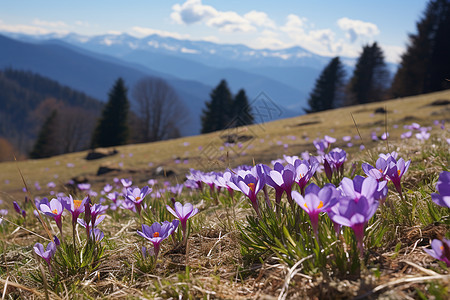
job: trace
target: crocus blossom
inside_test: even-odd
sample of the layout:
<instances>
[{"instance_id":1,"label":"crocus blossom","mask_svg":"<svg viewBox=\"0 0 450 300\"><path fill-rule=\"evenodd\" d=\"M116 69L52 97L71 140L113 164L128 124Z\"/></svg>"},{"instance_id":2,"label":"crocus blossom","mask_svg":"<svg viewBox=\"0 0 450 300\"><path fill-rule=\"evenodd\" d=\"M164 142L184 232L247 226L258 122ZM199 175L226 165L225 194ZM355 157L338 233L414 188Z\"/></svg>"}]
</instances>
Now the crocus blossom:
<instances>
[{"instance_id":1,"label":"crocus blossom","mask_svg":"<svg viewBox=\"0 0 450 300\"><path fill-rule=\"evenodd\" d=\"M178 218L181 224L183 233L183 239L184 241L187 237L186 236L187 220L192 217L198 213L198 209L193 207L192 203L187 203L183 205L179 202L175 202L174 207L176 209L172 209L169 205L166 205L167 210L173 215Z\"/></svg>"},{"instance_id":2,"label":"crocus blossom","mask_svg":"<svg viewBox=\"0 0 450 300\"><path fill-rule=\"evenodd\" d=\"M150 193L151 193L152 189L147 186L146 186L141 189L137 188L127 188L127 191L126 198L134 203L134 204L139 215L141 211L141 204L145 197Z\"/></svg>"},{"instance_id":3,"label":"crocus blossom","mask_svg":"<svg viewBox=\"0 0 450 300\"><path fill-rule=\"evenodd\" d=\"M390 159L386 173L386 174L390 180L391 180L400 196L402 196L401 181L402 176L405 174L408 169L411 162L411 159L406 162L401 158L397 161L394 159Z\"/></svg>"},{"instance_id":4,"label":"crocus blossom","mask_svg":"<svg viewBox=\"0 0 450 300\"><path fill-rule=\"evenodd\" d=\"M450 208L450 172L446 171L444 171L440 173L438 181L436 185L436 189L439 193L432 193L431 196L432 200L438 205L445 207Z\"/></svg>"},{"instance_id":5,"label":"crocus blossom","mask_svg":"<svg viewBox=\"0 0 450 300\"><path fill-rule=\"evenodd\" d=\"M450 240L445 239L441 240L435 239L431 242L431 249L424 249L424 251L433 257L446 263L447 266L450 267Z\"/></svg>"},{"instance_id":6,"label":"crocus blossom","mask_svg":"<svg viewBox=\"0 0 450 300\"><path fill-rule=\"evenodd\" d=\"M282 193L286 192L288 200L291 204L292 200L291 194L292 190L292 185L294 184L295 174L295 167L291 164L288 163L285 167L280 163L276 162L274 166L274 169L269 172L266 177L266 183L275 189L275 200L278 205L281 201Z\"/></svg>"},{"instance_id":7,"label":"crocus blossom","mask_svg":"<svg viewBox=\"0 0 450 300\"><path fill-rule=\"evenodd\" d=\"M49 242L45 250L44 247L41 243L36 243L33 248L36 254L44 259L50 267L50 262L56 251L56 246L54 242Z\"/></svg>"},{"instance_id":8,"label":"crocus blossom","mask_svg":"<svg viewBox=\"0 0 450 300\"><path fill-rule=\"evenodd\" d=\"M240 191L250 199L253 208L260 217L259 206L257 196L260 190L264 187L265 183L265 175L261 169L261 165L257 165L249 171L239 170L237 176L231 178L231 182L235 185L229 185L233 188Z\"/></svg>"},{"instance_id":9,"label":"crocus blossom","mask_svg":"<svg viewBox=\"0 0 450 300\"><path fill-rule=\"evenodd\" d=\"M316 158L312 156L308 161L306 160L297 160L294 162L295 172L295 181L299 186L301 190L302 194L304 194L304 190L309 181L314 175L316 171L319 166L319 162Z\"/></svg>"},{"instance_id":10,"label":"crocus blossom","mask_svg":"<svg viewBox=\"0 0 450 300\"><path fill-rule=\"evenodd\" d=\"M334 149L324 156L324 167L326 175L329 181L331 181L332 177L332 175L336 173L336 174L341 175L343 174L344 164L346 160L346 152L343 150L339 148L334 148Z\"/></svg>"},{"instance_id":11,"label":"crocus blossom","mask_svg":"<svg viewBox=\"0 0 450 300\"><path fill-rule=\"evenodd\" d=\"M44 202L39 205L39 210L43 213L48 216L53 217L62 235L62 216L64 209L64 207L61 201L61 198L57 197L59 198L54 198L49 202Z\"/></svg>"},{"instance_id":12,"label":"crocus blossom","mask_svg":"<svg viewBox=\"0 0 450 300\"><path fill-rule=\"evenodd\" d=\"M332 221L340 225L350 227L354 232L361 255L362 256L364 252L363 241L365 228L368 222L375 213L378 207L379 203L378 201L364 197L360 197L358 201L356 201L350 197L344 197L339 197L338 203L329 210L328 214L332 220Z\"/></svg>"},{"instance_id":13,"label":"crocus blossom","mask_svg":"<svg viewBox=\"0 0 450 300\"><path fill-rule=\"evenodd\" d=\"M142 231L137 231L137 233L148 240L153 243L154 248L155 258L156 259L159 253L160 247L161 242L169 236L170 236L172 232L176 229L172 222L165 221L161 224L156 222L150 226L143 224L142 227Z\"/></svg>"},{"instance_id":14,"label":"crocus blossom","mask_svg":"<svg viewBox=\"0 0 450 300\"><path fill-rule=\"evenodd\" d=\"M318 228L319 214L330 210L337 203L338 199L338 195L340 194L332 184L328 184L321 189L316 185L312 182L305 190L305 195L304 197L296 191L292 191L292 197L299 206L308 213L315 236L318 237Z\"/></svg>"},{"instance_id":15,"label":"crocus blossom","mask_svg":"<svg viewBox=\"0 0 450 300\"><path fill-rule=\"evenodd\" d=\"M87 201L88 197L86 197L81 200L74 200L72 196L70 195L66 197L61 198L62 202L64 206L72 215L72 224L76 224L78 216L85 210L85 202Z\"/></svg>"}]
</instances>

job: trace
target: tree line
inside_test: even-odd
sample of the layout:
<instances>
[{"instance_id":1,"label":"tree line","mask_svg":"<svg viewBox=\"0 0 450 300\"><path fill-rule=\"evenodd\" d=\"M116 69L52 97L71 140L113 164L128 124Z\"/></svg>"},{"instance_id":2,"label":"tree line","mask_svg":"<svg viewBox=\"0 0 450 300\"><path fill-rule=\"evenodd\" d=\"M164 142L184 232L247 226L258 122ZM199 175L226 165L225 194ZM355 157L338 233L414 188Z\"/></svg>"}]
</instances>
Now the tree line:
<instances>
[{"instance_id":1,"label":"tree line","mask_svg":"<svg viewBox=\"0 0 450 300\"><path fill-rule=\"evenodd\" d=\"M435 0L428 3L421 19L416 23L417 33L410 34L406 52L401 57L401 61L397 71L393 78L392 83L384 58L383 52L376 42L370 45L365 45L357 61L351 78L347 81L343 65L339 57L334 57L323 70L317 79L314 87L308 99L308 107L303 109L308 113L316 112L344 106L380 101L392 98L403 97L438 91L450 88L450 0Z\"/></svg>"}]
</instances>

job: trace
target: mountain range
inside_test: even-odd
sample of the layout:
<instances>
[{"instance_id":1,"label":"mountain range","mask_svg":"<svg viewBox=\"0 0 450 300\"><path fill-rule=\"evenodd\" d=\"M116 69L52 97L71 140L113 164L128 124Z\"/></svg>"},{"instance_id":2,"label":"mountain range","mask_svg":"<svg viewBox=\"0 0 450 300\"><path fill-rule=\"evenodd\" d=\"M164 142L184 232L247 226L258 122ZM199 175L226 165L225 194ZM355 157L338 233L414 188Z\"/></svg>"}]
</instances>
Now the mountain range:
<instances>
[{"instance_id":1,"label":"mountain range","mask_svg":"<svg viewBox=\"0 0 450 300\"><path fill-rule=\"evenodd\" d=\"M308 95L323 67L329 62L330 58L318 55L299 47L277 50L262 49L258 50L242 45L226 45L203 41L182 40L156 35L151 35L144 38L137 38L126 34L114 35L84 36L72 33L65 35L52 34L44 35L30 35L7 33L8 37L0 35L0 68L9 67L34 71L104 101L111 86L115 79L120 76L124 78L130 90L138 80L146 76L162 77L173 87L189 109L191 121L189 126L183 129L182 135L198 134L200 130L200 117L204 102L209 100L209 93L222 79L226 79L232 92L236 94L240 88L245 89L250 102L262 92L275 102L283 112L278 118L289 117L302 114ZM349 71L354 64L356 59L348 58L341 58Z\"/></svg>"}]
</instances>

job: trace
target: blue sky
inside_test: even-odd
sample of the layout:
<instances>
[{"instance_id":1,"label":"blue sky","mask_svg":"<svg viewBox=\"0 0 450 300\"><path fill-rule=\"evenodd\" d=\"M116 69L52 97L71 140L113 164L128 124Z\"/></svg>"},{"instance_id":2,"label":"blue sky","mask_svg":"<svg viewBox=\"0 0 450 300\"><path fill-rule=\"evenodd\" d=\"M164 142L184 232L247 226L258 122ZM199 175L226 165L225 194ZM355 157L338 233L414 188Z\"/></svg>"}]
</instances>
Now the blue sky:
<instances>
[{"instance_id":1,"label":"blue sky","mask_svg":"<svg viewBox=\"0 0 450 300\"><path fill-rule=\"evenodd\" d=\"M153 33L182 39L205 40L220 43L240 43L255 48L267 48L276 49L296 46L300 46L318 54L330 56L358 56L364 44L376 41L380 44L388 61L398 62L400 54L404 51L408 34L417 32L415 25L425 8L427 1L421 0L379 0L375 1L337 0L320 1L310 0L249 1L225 0L135 0L129 1L107 0L83 0L73 1L49 0L19 0L17 1L2 1L0 13L0 31L19 32L33 34L43 34L54 32L63 34L71 32L87 35L127 33L138 37L142 37Z\"/></svg>"}]
</instances>

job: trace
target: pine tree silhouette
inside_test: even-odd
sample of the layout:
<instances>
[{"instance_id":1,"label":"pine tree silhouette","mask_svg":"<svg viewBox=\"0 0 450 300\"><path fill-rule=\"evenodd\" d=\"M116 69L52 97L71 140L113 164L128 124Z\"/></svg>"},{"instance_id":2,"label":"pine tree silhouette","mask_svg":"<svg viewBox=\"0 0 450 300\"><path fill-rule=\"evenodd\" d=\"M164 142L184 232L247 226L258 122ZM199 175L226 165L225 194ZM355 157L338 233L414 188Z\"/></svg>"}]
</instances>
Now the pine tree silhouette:
<instances>
[{"instance_id":1,"label":"pine tree silhouette","mask_svg":"<svg viewBox=\"0 0 450 300\"><path fill-rule=\"evenodd\" d=\"M232 126L235 127L249 125L254 123L254 117L250 106L244 89L240 89L234 99L232 105Z\"/></svg>"},{"instance_id":2,"label":"pine tree silhouette","mask_svg":"<svg viewBox=\"0 0 450 300\"><path fill-rule=\"evenodd\" d=\"M205 103L206 107L202 112L202 118L201 116L202 126L201 133L206 133L224 129L230 124L232 111L231 109L232 105L232 96L227 84L226 80L221 80L218 86L211 92L210 96L211 100Z\"/></svg>"},{"instance_id":3,"label":"pine tree silhouette","mask_svg":"<svg viewBox=\"0 0 450 300\"><path fill-rule=\"evenodd\" d=\"M400 65L392 83L391 92L391 97L402 97L442 90L450 88L450 55L450 0L435 0L429 2L426 7L423 17L416 23L417 33L409 35L409 44L406 51L402 56Z\"/></svg>"},{"instance_id":4,"label":"pine tree silhouette","mask_svg":"<svg viewBox=\"0 0 450 300\"><path fill-rule=\"evenodd\" d=\"M343 92L343 86L345 78L345 72L341 63L339 57L334 57L324 69L316 81L315 86L309 97L308 102L309 108L303 109L308 113L317 112L334 108L339 106L342 104Z\"/></svg>"},{"instance_id":5,"label":"pine tree silhouette","mask_svg":"<svg viewBox=\"0 0 450 300\"><path fill-rule=\"evenodd\" d=\"M347 89L347 105L361 104L379 101L386 98L386 92L389 85L389 74L384 61L384 54L375 41L372 45L367 45L363 47L363 51L358 60L353 73L352 77L349 82Z\"/></svg>"},{"instance_id":6,"label":"pine tree silhouette","mask_svg":"<svg viewBox=\"0 0 450 300\"><path fill-rule=\"evenodd\" d=\"M56 141L55 138L57 127L57 111L53 110L49 116L45 120L39 132L38 137L36 141L30 154L30 158L36 159L50 157L57 154L57 148L55 144Z\"/></svg>"},{"instance_id":7,"label":"pine tree silhouette","mask_svg":"<svg viewBox=\"0 0 450 300\"><path fill-rule=\"evenodd\" d=\"M109 94L109 99L102 112L102 114L97 124L97 126L93 134L91 145L92 148L99 147L108 147L126 144L129 136L129 131L127 119L129 111L129 102L127 96L127 89L122 78L116 79L116 81Z\"/></svg>"}]
</instances>

